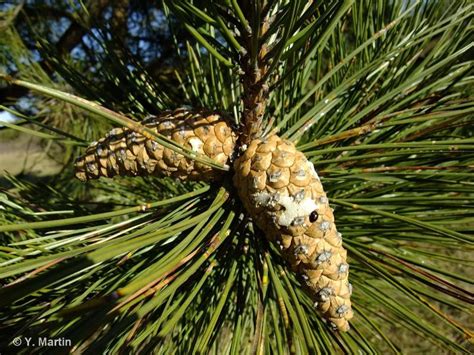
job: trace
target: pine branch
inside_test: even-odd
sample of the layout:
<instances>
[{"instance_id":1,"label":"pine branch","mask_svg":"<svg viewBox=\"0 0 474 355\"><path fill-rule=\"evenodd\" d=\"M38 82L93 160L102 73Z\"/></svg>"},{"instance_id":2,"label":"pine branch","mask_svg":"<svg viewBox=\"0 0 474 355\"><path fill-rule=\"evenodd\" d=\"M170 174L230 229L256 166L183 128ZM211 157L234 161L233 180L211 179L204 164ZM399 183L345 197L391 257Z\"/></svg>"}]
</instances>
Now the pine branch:
<instances>
[{"instance_id":1,"label":"pine branch","mask_svg":"<svg viewBox=\"0 0 474 355\"><path fill-rule=\"evenodd\" d=\"M165 15L178 64L170 63L179 83L174 96L163 82L155 82L138 70L129 70L130 58L116 55L99 34L95 38L109 63L89 81L84 79L81 61L60 65L61 74L76 88L103 105L50 89L53 84L20 82L56 98L45 102L43 117L64 117L70 105L56 106L64 100L74 101L114 122L139 124L124 119L129 116L140 118L173 105L189 104L233 112L235 122L242 122L246 140L279 129L279 134L295 143L316 168L333 207L335 220L349 254L354 314L349 333L333 333L315 312L314 302L303 290L304 282L288 271L280 250L252 226L228 180L210 187L199 183L181 183L168 178L102 179L84 186L71 179L72 164L66 165L67 175L43 184L6 176L0 191L0 273L4 287L0 288L0 341L7 351L14 336L60 336L72 339L75 351L104 352L223 353L260 352L289 353L472 352L468 317L473 299L470 280L474 230L474 159L472 85L472 5L463 1L444 5L434 2L406 2L337 1L315 2L222 0L211 3L181 0L166 2ZM98 129L75 121L60 127L55 120L45 120L35 126L12 125L44 138L45 142L68 140L79 144L83 126L90 131L86 137L97 136ZM191 34L183 39L175 30L184 30L186 24ZM22 119L33 123L38 119L26 114Z\"/></svg>"},{"instance_id":2,"label":"pine branch","mask_svg":"<svg viewBox=\"0 0 474 355\"><path fill-rule=\"evenodd\" d=\"M249 32L241 50L243 53L240 60L241 74L243 90L242 98L243 100L243 112L242 116L243 130L240 138L241 144L249 144L251 140L261 135L262 127L262 120L266 110L268 95L268 86L266 79L268 68L268 60L266 57L268 50L268 44L260 42L259 38L264 37L270 25L270 17L268 11L269 4L265 9L263 1L257 1L249 10L253 17L247 20L254 25L249 27ZM268 13L262 19L261 18L264 13Z\"/></svg>"}]
</instances>

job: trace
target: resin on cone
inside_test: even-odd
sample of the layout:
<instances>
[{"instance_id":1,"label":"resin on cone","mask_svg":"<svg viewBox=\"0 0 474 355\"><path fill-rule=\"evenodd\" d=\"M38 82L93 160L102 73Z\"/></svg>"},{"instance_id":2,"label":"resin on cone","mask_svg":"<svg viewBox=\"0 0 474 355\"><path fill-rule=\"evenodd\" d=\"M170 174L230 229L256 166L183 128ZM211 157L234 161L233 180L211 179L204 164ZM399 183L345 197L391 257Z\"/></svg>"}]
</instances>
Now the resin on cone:
<instances>
[{"instance_id":1,"label":"resin on cone","mask_svg":"<svg viewBox=\"0 0 474 355\"><path fill-rule=\"evenodd\" d=\"M346 331L350 328L348 321L353 317L350 298L352 287L348 280L349 265L346 260L347 252L342 246L341 234L337 232L332 210L329 206L327 198L313 165L304 155L296 149L293 143L273 135L264 140L254 139L245 151L235 162L234 184L245 207L259 228L263 231L269 240L278 244L285 259L301 280L316 307L335 329Z\"/></svg>"},{"instance_id":2,"label":"resin on cone","mask_svg":"<svg viewBox=\"0 0 474 355\"><path fill-rule=\"evenodd\" d=\"M77 178L82 181L103 177L148 175L169 176L185 180L201 180L210 181L219 179L222 175L221 171L187 157L161 145L128 128L115 128L102 138L88 147L84 155L78 158L75 165ZM198 154L205 155L217 163L224 165L228 163L233 152L236 140L236 136L228 121L220 114L203 110L197 111L182 109L167 111L147 119L143 122L144 126L166 137Z\"/></svg>"}]
</instances>

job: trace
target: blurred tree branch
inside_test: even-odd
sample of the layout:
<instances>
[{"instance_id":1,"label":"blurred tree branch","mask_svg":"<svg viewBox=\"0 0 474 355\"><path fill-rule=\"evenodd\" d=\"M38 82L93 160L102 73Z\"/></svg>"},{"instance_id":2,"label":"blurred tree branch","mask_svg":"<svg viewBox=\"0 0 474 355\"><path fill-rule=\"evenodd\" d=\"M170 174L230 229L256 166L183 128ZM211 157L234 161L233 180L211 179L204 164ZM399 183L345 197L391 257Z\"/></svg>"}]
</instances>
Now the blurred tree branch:
<instances>
[{"instance_id":1,"label":"blurred tree branch","mask_svg":"<svg viewBox=\"0 0 474 355\"><path fill-rule=\"evenodd\" d=\"M109 0L101 0L97 1L91 0L88 7L91 20L87 28L80 24L76 22L72 22L68 29L65 32L57 43L56 48L61 55L70 52L81 40L84 35L88 32L91 27L94 20L98 18L109 4Z\"/></svg>"},{"instance_id":2,"label":"blurred tree branch","mask_svg":"<svg viewBox=\"0 0 474 355\"><path fill-rule=\"evenodd\" d=\"M128 31L127 25L129 2L129 0L119 0L113 2L112 8L113 8L112 14L111 25L112 31L119 41L123 43Z\"/></svg>"},{"instance_id":3,"label":"blurred tree branch","mask_svg":"<svg viewBox=\"0 0 474 355\"><path fill-rule=\"evenodd\" d=\"M57 18L65 17L71 21L70 25L57 42L55 46L58 54L63 55L68 53L80 43L83 37L90 29L95 20L99 17L109 4L111 0L90 0L88 6L90 17L89 26L79 22L68 12L61 9L57 9L47 6L24 6L17 17L17 21L25 22L26 18L42 17L45 16ZM8 86L0 89L0 102L10 101L14 101L27 94L29 90L21 87ZM47 74L52 74L53 69L46 58L39 61L38 63ZM128 3L128 0L118 2L121 3ZM10 73L14 77L17 73Z\"/></svg>"}]
</instances>

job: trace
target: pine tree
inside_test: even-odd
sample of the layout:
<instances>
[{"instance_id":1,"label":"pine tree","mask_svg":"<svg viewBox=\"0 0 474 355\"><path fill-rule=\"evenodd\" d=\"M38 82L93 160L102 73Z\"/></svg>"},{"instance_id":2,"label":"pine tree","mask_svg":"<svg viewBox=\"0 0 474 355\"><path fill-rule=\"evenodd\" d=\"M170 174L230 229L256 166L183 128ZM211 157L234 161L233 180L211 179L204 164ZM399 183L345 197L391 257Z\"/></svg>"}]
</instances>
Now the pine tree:
<instances>
[{"instance_id":1,"label":"pine tree","mask_svg":"<svg viewBox=\"0 0 474 355\"><path fill-rule=\"evenodd\" d=\"M15 63L16 75L0 74L5 85L30 89L42 114L36 116L3 106L22 120L9 126L66 148L64 170L44 185L8 176L9 184L0 190L0 349L30 354L32 348L14 346L16 337L41 337L72 340L66 351L156 353L363 353L424 351L468 354L472 349L468 318L474 299L471 286L474 206L474 158L472 81L472 4L465 2L392 1L386 2L335 0L322 1L234 0L203 1L172 0L160 3L175 51L176 67L166 79L156 80L113 36L115 26L93 32L100 49L95 54L101 70L89 72L38 37L41 55L56 74L43 71L14 28L17 7L3 13L2 63ZM184 112L222 113L233 146L220 161L214 153L224 151L224 138L208 152L157 127L146 117L189 106ZM160 175L146 158L156 145L175 157L176 165L164 164ZM101 154L113 152L124 148L126 161L114 170L115 159L101 163ZM104 176L84 183L74 177L74 158L80 156L77 175L83 180ZM87 9L78 7L76 17L87 19ZM121 137L106 136L106 132L120 132ZM185 28L189 38L175 35ZM320 246L330 244L330 252Z\"/></svg>"}]
</instances>

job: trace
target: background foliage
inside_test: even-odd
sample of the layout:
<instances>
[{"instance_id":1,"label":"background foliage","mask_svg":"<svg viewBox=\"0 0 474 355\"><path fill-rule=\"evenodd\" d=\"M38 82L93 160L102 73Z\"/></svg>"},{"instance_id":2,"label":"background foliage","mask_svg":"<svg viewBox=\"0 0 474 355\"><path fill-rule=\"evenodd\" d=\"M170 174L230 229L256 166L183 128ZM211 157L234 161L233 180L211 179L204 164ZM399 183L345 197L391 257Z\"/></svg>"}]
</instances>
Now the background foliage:
<instances>
[{"instance_id":1,"label":"background foliage","mask_svg":"<svg viewBox=\"0 0 474 355\"><path fill-rule=\"evenodd\" d=\"M450 353L472 352L472 335L468 322L472 309L472 251L474 231L474 157L472 81L472 6L469 2L351 1L175 1L163 2L99 0L84 4L76 1L28 1L1 5L0 65L3 79L0 88L2 107L20 118L2 130L16 129L40 137L46 148L60 146L64 168L53 176L37 182L5 175L0 195L0 349L11 349L14 336L43 336L72 338L74 351L134 351L228 353L410 352L427 350ZM335 219L349 253L355 315L350 333L334 333L323 323L276 251L246 217L228 181L216 187L200 183L181 183L165 178L119 178L82 184L72 179L72 161L88 143L99 138L108 129L131 118L136 121L167 108L188 105L230 111L238 124L241 120L247 67L241 66L246 60L258 65L257 54L264 44L268 46L268 102L263 126L295 142L317 168L335 211ZM270 9L268 35L256 36L267 5Z\"/></svg>"}]
</instances>

